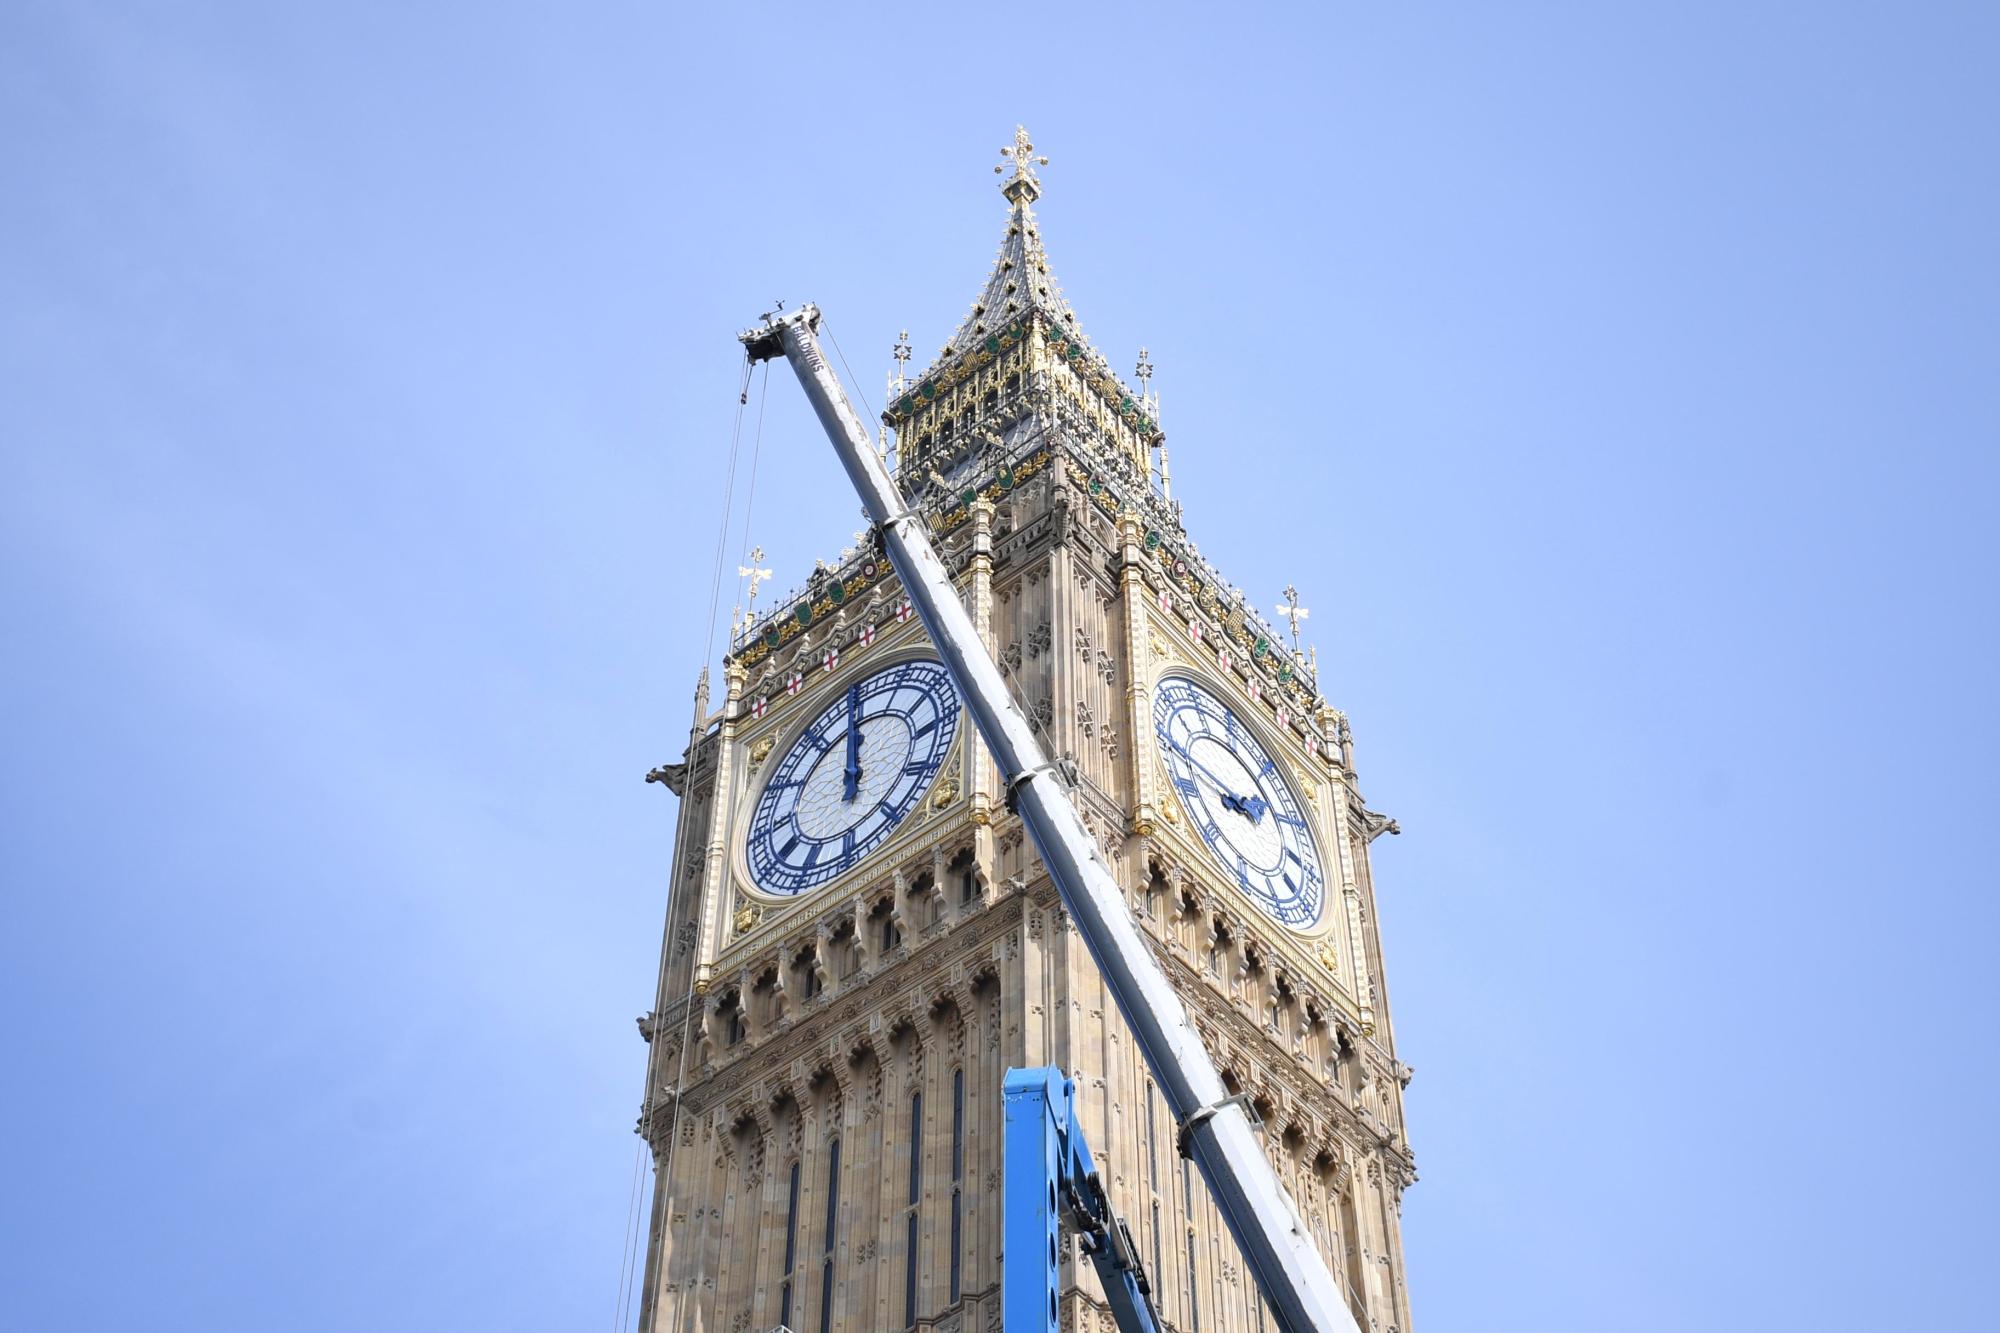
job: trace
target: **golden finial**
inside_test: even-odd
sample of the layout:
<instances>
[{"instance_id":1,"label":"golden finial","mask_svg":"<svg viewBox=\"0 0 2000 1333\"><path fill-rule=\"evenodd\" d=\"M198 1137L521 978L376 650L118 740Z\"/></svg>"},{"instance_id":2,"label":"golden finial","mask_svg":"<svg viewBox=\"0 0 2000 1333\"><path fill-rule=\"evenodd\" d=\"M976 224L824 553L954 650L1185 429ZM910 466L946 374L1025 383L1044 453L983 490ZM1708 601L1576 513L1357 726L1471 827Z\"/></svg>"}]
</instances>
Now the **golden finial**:
<instances>
[{"instance_id":1,"label":"golden finial","mask_svg":"<svg viewBox=\"0 0 2000 1333\"><path fill-rule=\"evenodd\" d=\"M1017 126L1014 144L999 151L1001 155L1012 168L1014 174L1002 183L1002 192L1010 201L1016 204L1038 198L1040 193L1039 183L1033 169L1035 165L1047 166L1050 160L1045 156L1034 156L1033 146L1025 127ZM996 174L1002 174L1007 168L1003 165L994 168Z\"/></svg>"}]
</instances>

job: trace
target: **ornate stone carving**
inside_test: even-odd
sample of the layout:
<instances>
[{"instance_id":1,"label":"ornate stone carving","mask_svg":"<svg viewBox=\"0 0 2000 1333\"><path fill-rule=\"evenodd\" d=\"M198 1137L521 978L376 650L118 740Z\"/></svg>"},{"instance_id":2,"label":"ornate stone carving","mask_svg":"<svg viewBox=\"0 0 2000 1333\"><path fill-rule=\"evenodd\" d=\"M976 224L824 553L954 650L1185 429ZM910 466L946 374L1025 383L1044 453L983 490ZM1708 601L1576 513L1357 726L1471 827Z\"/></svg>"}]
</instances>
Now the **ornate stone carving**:
<instances>
[{"instance_id":1,"label":"ornate stone carving","mask_svg":"<svg viewBox=\"0 0 2000 1333\"><path fill-rule=\"evenodd\" d=\"M1361 808L1357 803L1356 808L1363 822L1366 839L1370 844L1385 832L1392 835L1399 835L1401 831L1398 822L1394 819L1380 813Z\"/></svg>"},{"instance_id":2,"label":"ornate stone carving","mask_svg":"<svg viewBox=\"0 0 2000 1333\"><path fill-rule=\"evenodd\" d=\"M951 1070L963 1066L975 1122L966 1144L968 1263L963 1304L925 1312L939 1329L999 1328L992 1218L1004 1182L993 1138L998 1071L1013 1062L1061 1059L1088 1088L1087 1115L1109 1117L1106 1177L1135 1185L1144 1180L1139 1067L1118 1016L1096 985L1016 818L1000 809L988 760L977 771L956 756L876 863L821 895L758 905L736 897L729 871L745 774L776 754L758 696L732 688L731 719L752 732L723 791L714 782L729 745L698 746L685 780L692 810L707 793L709 816L686 851L697 897L711 837L725 837L696 935L674 934L681 962L712 941L722 952L702 965L754 1000L741 1042L711 1049L700 1018L670 1005L651 1020L656 1064L684 1023L695 1023L682 1105L653 1090L654 1150L704 1127L661 1177L663 1227L680 1217L747 1227L722 1239L729 1261L703 1268L698 1245L674 1240L671 1278L683 1293L671 1318L752 1333L753 1294L775 1292L772 1231L783 1226L789 1149L805 1151L805 1189L818 1200L831 1124L841 1122L855 1228L841 1230L841 1278L855 1293L834 1317L837 1333L871 1331L898 1313L908 1095L922 1086L926 1135L946 1137ZM1136 419L1094 389L1101 374L1079 335L1063 334L1063 352L1025 304L1004 319L991 307L968 318L974 330L922 380L896 390L913 405L892 423L913 457L950 473L950 486L911 496L944 540L947 565L975 570L990 549L994 582L967 585L1013 689L1053 754L1069 744L1082 771L1074 799L1201 1036L1270 1120L1261 1145L1299 1199L1325 1199L1324 1178L1372 1156L1399 1193L1407 1151L1396 1141L1393 1052L1359 1035L1371 990L1361 966L1376 945L1365 913L1334 936L1299 934L1263 922L1187 835L1189 811L1164 780L1133 790L1154 762L1147 688L1150 667L1180 655L1212 675L1215 647L1227 641L1235 674L1262 682L1263 705L1322 720L1324 705L1271 662L1228 643L1221 623L1276 641L1187 543L1174 508L1150 491ZM894 651L921 643L921 626L898 618L878 549L857 547L732 648L771 682L767 710L813 710L837 682L819 669L824 649ZM1255 1328L1246 1278L1225 1241L1207 1240L1202 1251L1203 1326ZM1369 1096L1350 1099L1323 1079L1334 1023L1343 1020L1372 1072ZM1397 1276L1366 1286L1365 1328L1404 1319ZM1189 911L1235 921L1214 978ZM1072 1288L1063 1297L1067 1327L1111 1333L1107 1310ZM1048 275L1017 270L998 275L997 300L1031 302ZM1302 795L1331 780L1302 746L1282 761L1306 766ZM1338 725L1323 722L1317 759L1336 764ZM1366 824L1350 815L1349 862L1366 856ZM794 699L775 672L794 657L804 679ZM806 997L805 958L825 969L823 987ZM1066 1281L1083 1281L1074 1246L1063 1246ZM930 1246L943 1215L927 1203L921 1219ZM916 440L949 418L954 438ZM928 1164L922 1185L933 1199L943 1178ZM770 627L779 646L744 653ZM675 881L676 926L690 889ZM1162 1290L1180 1286L1176 1252ZM1177 1198L1168 1235L1182 1240ZM969 900L958 875L976 873ZM1271 932L1252 945L1248 923ZM1346 879L1368 883L1362 863Z\"/></svg>"}]
</instances>

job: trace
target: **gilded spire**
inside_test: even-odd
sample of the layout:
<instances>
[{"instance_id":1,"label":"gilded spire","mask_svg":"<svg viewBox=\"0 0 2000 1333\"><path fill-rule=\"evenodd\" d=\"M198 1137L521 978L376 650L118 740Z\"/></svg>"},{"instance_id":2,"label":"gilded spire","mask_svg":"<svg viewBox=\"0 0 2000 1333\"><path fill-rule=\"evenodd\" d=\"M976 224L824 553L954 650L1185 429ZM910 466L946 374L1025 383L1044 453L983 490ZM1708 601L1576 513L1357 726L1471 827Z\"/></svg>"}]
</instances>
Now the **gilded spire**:
<instances>
[{"instance_id":1,"label":"gilded spire","mask_svg":"<svg viewBox=\"0 0 2000 1333\"><path fill-rule=\"evenodd\" d=\"M967 315L935 359L916 379L920 382L948 361L982 344L988 336L1039 309L1047 320L1082 340L1081 328L1052 272L1031 205L1042 193L1035 167L1048 165L1048 157L1035 155L1026 128L1017 128L1014 145L1000 151L1005 162L995 172L1005 172L1010 164L1013 172L1000 187L1012 206L1007 228L985 285Z\"/></svg>"},{"instance_id":2,"label":"gilded spire","mask_svg":"<svg viewBox=\"0 0 2000 1333\"><path fill-rule=\"evenodd\" d=\"M955 332L939 350L933 362L911 380L913 392L894 402L884 417L899 430L929 397L935 378L966 358L989 357L1025 338L1033 328L1070 370L1134 427L1142 449L1161 435L1144 393L1131 393L1101 353L1090 344L1052 271L1032 206L1042 193L1036 170L1050 159L1037 155L1025 127L1017 129L1013 145L1000 151L1004 162L995 172L1013 171L1000 187L1010 206L1006 229L985 283Z\"/></svg>"}]
</instances>

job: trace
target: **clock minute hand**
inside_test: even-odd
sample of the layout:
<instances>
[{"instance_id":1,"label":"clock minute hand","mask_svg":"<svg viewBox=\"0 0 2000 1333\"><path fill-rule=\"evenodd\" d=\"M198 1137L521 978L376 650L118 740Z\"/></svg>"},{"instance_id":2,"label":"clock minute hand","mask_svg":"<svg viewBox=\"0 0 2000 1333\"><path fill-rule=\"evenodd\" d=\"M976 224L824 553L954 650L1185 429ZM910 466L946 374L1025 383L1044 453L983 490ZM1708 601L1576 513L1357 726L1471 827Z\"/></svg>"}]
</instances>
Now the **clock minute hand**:
<instances>
[{"instance_id":1,"label":"clock minute hand","mask_svg":"<svg viewBox=\"0 0 2000 1333\"><path fill-rule=\"evenodd\" d=\"M843 801L852 802L857 798L861 774L860 757L861 738L859 712L859 682L849 689L845 765L843 771Z\"/></svg>"},{"instance_id":2,"label":"clock minute hand","mask_svg":"<svg viewBox=\"0 0 2000 1333\"><path fill-rule=\"evenodd\" d=\"M1267 808L1267 802L1260 796L1239 796L1224 790L1221 797L1223 805L1245 815L1254 823L1260 822Z\"/></svg>"},{"instance_id":3,"label":"clock minute hand","mask_svg":"<svg viewBox=\"0 0 2000 1333\"><path fill-rule=\"evenodd\" d=\"M1268 805L1261 796L1239 796L1216 775L1185 749L1181 753L1191 766L1207 779L1219 791L1224 807L1242 813L1254 823L1259 822Z\"/></svg>"}]
</instances>

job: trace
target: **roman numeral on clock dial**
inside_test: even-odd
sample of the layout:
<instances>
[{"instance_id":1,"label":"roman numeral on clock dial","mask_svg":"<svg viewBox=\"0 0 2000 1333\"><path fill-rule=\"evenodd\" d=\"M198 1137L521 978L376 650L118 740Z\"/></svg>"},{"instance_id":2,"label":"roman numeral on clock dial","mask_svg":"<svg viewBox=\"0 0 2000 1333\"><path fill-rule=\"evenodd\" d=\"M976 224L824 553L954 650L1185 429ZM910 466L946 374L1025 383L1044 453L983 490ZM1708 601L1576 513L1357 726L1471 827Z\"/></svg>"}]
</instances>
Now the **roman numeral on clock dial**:
<instances>
[{"instance_id":1,"label":"roman numeral on clock dial","mask_svg":"<svg viewBox=\"0 0 2000 1333\"><path fill-rule=\"evenodd\" d=\"M744 857L753 885L762 892L790 896L821 887L858 866L893 833L943 767L958 732L960 701L941 665L934 661L905 661L861 677L830 681L821 710L796 731L753 805L745 836Z\"/></svg>"}]
</instances>

